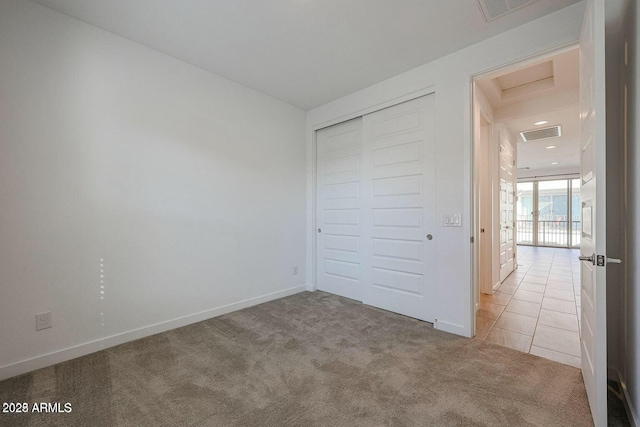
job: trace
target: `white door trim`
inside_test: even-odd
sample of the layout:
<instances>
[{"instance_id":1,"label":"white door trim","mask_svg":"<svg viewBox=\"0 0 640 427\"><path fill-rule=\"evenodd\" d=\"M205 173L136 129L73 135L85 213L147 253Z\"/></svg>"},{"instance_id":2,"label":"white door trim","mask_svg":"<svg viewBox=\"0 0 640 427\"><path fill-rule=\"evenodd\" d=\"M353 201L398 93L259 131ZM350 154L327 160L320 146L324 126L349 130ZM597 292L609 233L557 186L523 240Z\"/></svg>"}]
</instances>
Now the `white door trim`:
<instances>
[{"instance_id":1,"label":"white door trim","mask_svg":"<svg viewBox=\"0 0 640 427\"><path fill-rule=\"evenodd\" d=\"M484 154L490 159L492 154L490 149L491 143L494 138L494 125L493 118L487 113L482 105L478 105L479 111L481 118L487 122L490 128L487 142L490 146L482 148L488 151ZM480 206L472 206L475 219L473 223L474 228L472 232L476 237L474 244L477 248L478 258L483 250L479 246L484 242L480 235L481 226L478 213ZM489 289L487 289L487 283L484 287L478 282L478 289L474 291L474 298L477 297L479 302L480 294L484 293L487 294L493 293L493 271L489 271L490 280ZM478 261L475 265L474 274L476 274L475 280L480 282L483 272ZM493 184L492 180L494 170L489 175L484 178L488 180L489 187L491 188ZM476 183L474 179L474 186L473 190L475 195L480 191L480 187L475 187ZM484 238L489 241L489 245L492 246L493 236ZM492 260L493 258L493 248L488 251ZM476 146L476 142L474 139L474 149ZM475 305L476 312L479 307ZM477 198L474 198L478 204ZM480 129L483 129L481 124ZM474 170L475 173L475 165Z\"/></svg>"},{"instance_id":2,"label":"white door trim","mask_svg":"<svg viewBox=\"0 0 640 427\"><path fill-rule=\"evenodd\" d=\"M315 132L320 129L344 122L374 112L418 98L431 94L436 92L436 85L431 85L421 89L389 100L384 102L373 105L333 119L331 120L312 125L311 130L314 135L314 147L313 151L315 154Z\"/></svg>"}]
</instances>

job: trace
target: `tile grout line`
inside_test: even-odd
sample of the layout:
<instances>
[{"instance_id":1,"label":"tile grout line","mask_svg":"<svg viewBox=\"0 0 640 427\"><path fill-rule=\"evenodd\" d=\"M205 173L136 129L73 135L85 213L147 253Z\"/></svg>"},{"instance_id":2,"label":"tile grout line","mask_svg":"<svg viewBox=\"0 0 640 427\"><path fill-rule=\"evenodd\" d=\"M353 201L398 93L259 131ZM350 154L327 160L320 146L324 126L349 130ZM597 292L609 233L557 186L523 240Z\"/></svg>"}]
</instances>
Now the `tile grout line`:
<instances>
[{"instance_id":1,"label":"tile grout line","mask_svg":"<svg viewBox=\"0 0 640 427\"><path fill-rule=\"evenodd\" d=\"M548 276L547 278L543 295L543 298L540 304L540 308L538 312L538 316L536 319L536 323L533 334L531 344L529 350L529 354L531 354L531 350L533 346L533 343L535 338L535 334L537 331L539 323L539 319L542 308L542 304L543 304L547 288L548 282ZM551 265L553 266L553 260ZM554 253L555 255L555 250Z\"/></svg>"},{"instance_id":2,"label":"tile grout line","mask_svg":"<svg viewBox=\"0 0 640 427\"><path fill-rule=\"evenodd\" d=\"M573 290L574 314L552 309L546 309L552 312L576 317L577 309L577 299L575 295L574 275L570 259L568 261L566 256L558 256L558 248L554 248L550 258L545 257L541 265L549 265L548 269L541 266L539 258L534 255L531 259L525 258L530 264L518 264L519 269L513 271L517 274L513 276L516 284L508 284L516 289L508 295L505 305L494 302L490 303L504 307L496 319L487 319L493 321L485 336L481 339L486 340L492 331L496 329L503 329L498 326L498 322L503 318L507 312L516 315L525 316L529 318L535 318L535 325L527 353L531 354L534 340L539 325L559 332L576 333L576 331L555 326L541 324L540 319L542 304L546 298L561 301L571 302L560 298L547 297L546 293L551 276L566 276L571 278L571 285ZM543 292L528 291L543 295L540 304L535 316L505 310L513 301L519 301L538 304L534 301L530 301L521 299L514 297L519 290L529 291L521 288L523 283L530 283L543 286ZM546 351L567 357L576 358L576 356L557 349L538 346L537 347ZM539 278L545 277L545 283L530 282L525 279L529 273L533 273ZM508 329L504 329L504 331L526 337L530 335L514 330ZM567 260L570 268L571 276L566 275ZM507 295L498 288L498 292ZM557 289L562 292L565 289Z\"/></svg>"},{"instance_id":3,"label":"tile grout line","mask_svg":"<svg viewBox=\"0 0 640 427\"><path fill-rule=\"evenodd\" d=\"M550 351L567 356L580 358L580 357L555 349L551 349L546 347L539 347L549 351ZM575 333L575 331L570 331L562 328L552 327L554 326L543 325L543 326L564 331ZM535 332L537 331L539 323L539 315L538 317L534 333L535 338ZM529 352L530 353L533 346L533 337ZM548 309L546 310L562 313L562 312L555 310ZM555 250L554 252L554 259L555 257ZM546 291L546 284L545 286L545 293ZM574 304L575 302L575 295L574 297ZM542 304L540 310L540 312L542 308ZM553 266L553 260L552 263ZM569 313L564 313L567 314ZM578 327L580 330L579 326ZM580 336L579 332L578 333Z\"/></svg>"},{"instance_id":4,"label":"tile grout line","mask_svg":"<svg viewBox=\"0 0 640 427\"><path fill-rule=\"evenodd\" d=\"M513 296L518 289L522 281L522 278L515 287L517 287L516 288L512 294L510 295L506 305L505 304L504 308L495 320L494 322L487 332L487 333L483 339L485 341L491 332L496 326L498 322L498 321L506 311L506 308L513 298ZM502 285L502 283L501 283L498 289L499 292L499 290Z\"/></svg>"}]
</instances>

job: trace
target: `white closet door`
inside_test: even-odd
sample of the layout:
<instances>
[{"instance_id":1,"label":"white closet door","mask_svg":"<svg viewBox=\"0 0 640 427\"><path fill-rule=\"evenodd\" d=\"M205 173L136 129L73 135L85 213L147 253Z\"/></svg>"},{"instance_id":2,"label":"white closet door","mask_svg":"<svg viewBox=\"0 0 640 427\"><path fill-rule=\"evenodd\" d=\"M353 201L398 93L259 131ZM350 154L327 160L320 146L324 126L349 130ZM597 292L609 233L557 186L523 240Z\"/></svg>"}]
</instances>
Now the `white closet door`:
<instances>
[{"instance_id":1,"label":"white closet door","mask_svg":"<svg viewBox=\"0 0 640 427\"><path fill-rule=\"evenodd\" d=\"M435 246L437 237L435 233L434 104L435 95L432 94L363 116L363 170L362 193L363 218L362 237L362 264L364 294L363 303L430 322L434 321ZM433 235L433 240L428 240L427 235Z\"/></svg>"},{"instance_id":2,"label":"white closet door","mask_svg":"<svg viewBox=\"0 0 640 427\"><path fill-rule=\"evenodd\" d=\"M320 130L316 133L317 153L317 289L361 301L362 301L360 236L361 224L361 180L362 140L361 124L363 120L359 118Z\"/></svg>"}]
</instances>

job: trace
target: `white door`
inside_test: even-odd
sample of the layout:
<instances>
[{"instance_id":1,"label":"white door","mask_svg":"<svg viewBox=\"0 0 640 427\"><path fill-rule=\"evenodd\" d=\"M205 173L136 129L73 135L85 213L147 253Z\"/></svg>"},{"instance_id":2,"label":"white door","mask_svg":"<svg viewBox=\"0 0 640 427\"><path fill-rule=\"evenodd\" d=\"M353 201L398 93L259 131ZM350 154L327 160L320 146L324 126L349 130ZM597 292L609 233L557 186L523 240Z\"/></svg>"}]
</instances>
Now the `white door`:
<instances>
[{"instance_id":1,"label":"white door","mask_svg":"<svg viewBox=\"0 0 640 427\"><path fill-rule=\"evenodd\" d=\"M581 128L581 193L582 215L581 264L581 348L582 372L592 414L596 426L607 426L607 381L606 336L606 263L605 180L606 176L605 164L606 146L605 109L605 13L604 0L588 0L587 2L580 43L580 106Z\"/></svg>"},{"instance_id":2,"label":"white door","mask_svg":"<svg viewBox=\"0 0 640 427\"><path fill-rule=\"evenodd\" d=\"M515 260L516 246L514 237L515 219L515 197L516 171L516 162L515 149L503 132L499 132L500 171L499 176L500 228L500 246L499 253L500 275L500 282L504 281L513 271L515 267Z\"/></svg>"},{"instance_id":3,"label":"white door","mask_svg":"<svg viewBox=\"0 0 640 427\"><path fill-rule=\"evenodd\" d=\"M362 120L359 118L320 130L316 132L317 154L317 289L362 301L360 235L361 225L361 173L362 139L361 126Z\"/></svg>"},{"instance_id":4,"label":"white door","mask_svg":"<svg viewBox=\"0 0 640 427\"><path fill-rule=\"evenodd\" d=\"M364 303L430 322L434 322L435 238L435 192L434 95L433 94L363 116L363 208L367 211L363 218L362 240Z\"/></svg>"}]
</instances>

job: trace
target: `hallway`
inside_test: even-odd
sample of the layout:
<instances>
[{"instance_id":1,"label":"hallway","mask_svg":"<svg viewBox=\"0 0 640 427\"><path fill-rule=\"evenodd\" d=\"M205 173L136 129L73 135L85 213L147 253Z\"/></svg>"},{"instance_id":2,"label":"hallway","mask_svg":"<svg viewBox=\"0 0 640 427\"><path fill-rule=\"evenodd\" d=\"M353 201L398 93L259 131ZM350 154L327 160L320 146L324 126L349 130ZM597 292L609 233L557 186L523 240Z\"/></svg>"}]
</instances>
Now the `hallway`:
<instances>
[{"instance_id":1,"label":"hallway","mask_svg":"<svg viewBox=\"0 0 640 427\"><path fill-rule=\"evenodd\" d=\"M580 310L580 264L578 259L579 249L572 249L518 246L518 267L501 285L493 295L481 295L477 314L476 339L481 339L579 368L580 364L580 320L578 314Z\"/></svg>"}]
</instances>

